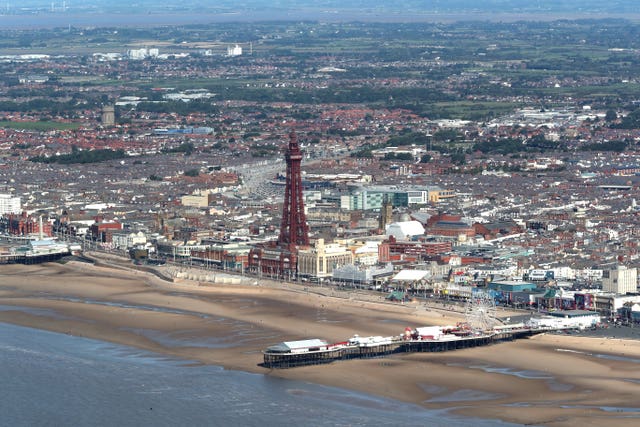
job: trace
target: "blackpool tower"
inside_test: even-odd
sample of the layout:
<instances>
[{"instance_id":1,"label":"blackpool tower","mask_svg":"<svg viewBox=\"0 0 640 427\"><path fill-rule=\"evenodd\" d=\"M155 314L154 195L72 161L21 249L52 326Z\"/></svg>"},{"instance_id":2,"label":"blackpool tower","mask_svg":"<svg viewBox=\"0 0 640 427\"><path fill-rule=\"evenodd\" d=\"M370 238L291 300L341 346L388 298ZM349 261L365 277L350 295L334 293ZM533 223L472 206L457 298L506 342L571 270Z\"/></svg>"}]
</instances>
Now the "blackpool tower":
<instances>
[{"instance_id":1,"label":"blackpool tower","mask_svg":"<svg viewBox=\"0 0 640 427\"><path fill-rule=\"evenodd\" d=\"M294 252L296 247L305 247L309 245L308 227L304 210L303 193L301 174L301 167L302 153L299 147L296 134L291 131L288 148L285 154L285 158L287 167L286 174L286 182L281 224L278 245L282 248Z\"/></svg>"},{"instance_id":2,"label":"blackpool tower","mask_svg":"<svg viewBox=\"0 0 640 427\"><path fill-rule=\"evenodd\" d=\"M292 132L289 136L289 144L285 153L286 167L286 182L282 213L280 232L277 242L255 246L250 252L249 259L249 268L254 271L276 277L295 277L298 273L297 263L298 257L298 249L309 248L309 230L304 209L301 173L301 167L302 153L299 147L296 134Z\"/></svg>"}]
</instances>

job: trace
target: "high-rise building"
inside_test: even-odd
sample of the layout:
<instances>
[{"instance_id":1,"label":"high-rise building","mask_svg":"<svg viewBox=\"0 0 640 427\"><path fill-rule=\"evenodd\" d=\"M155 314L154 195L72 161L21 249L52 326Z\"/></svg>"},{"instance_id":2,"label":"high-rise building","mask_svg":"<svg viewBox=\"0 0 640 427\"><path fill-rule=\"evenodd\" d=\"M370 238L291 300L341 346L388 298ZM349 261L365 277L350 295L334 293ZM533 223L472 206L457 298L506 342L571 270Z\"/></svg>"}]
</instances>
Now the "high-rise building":
<instances>
[{"instance_id":1,"label":"high-rise building","mask_svg":"<svg viewBox=\"0 0 640 427\"><path fill-rule=\"evenodd\" d=\"M0 215L11 214L17 214L21 213L21 201L19 197L15 197L8 194L0 194Z\"/></svg>"},{"instance_id":2,"label":"high-rise building","mask_svg":"<svg viewBox=\"0 0 640 427\"><path fill-rule=\"evenodd\" d=\"M618 294L634 293L637 292L637 268L628 268L624 266L617 266L617 268L603 271L602 288L604 292L612 292Z\"/></svg>"},{"instance_id":3,"label":"high-rise building","mask_svg":"<svg viewBox=\"0 0 640 427\"><path fill-rule=\"evenodd\" d=\"M102 112L101 121L104 126L114 126L115 124L115 109L113 105L105 105L102 110Z\"/></svg>"}]
</instances>

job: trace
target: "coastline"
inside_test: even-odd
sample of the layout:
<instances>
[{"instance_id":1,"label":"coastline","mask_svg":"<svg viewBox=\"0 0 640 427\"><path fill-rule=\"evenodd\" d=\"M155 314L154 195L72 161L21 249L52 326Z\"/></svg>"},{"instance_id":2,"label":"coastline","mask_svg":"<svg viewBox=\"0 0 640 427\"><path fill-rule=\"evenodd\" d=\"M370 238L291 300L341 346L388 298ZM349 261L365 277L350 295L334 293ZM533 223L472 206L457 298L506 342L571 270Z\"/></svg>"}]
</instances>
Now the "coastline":
<instances>
[{"instance_id":1,"label":"coastline","mask_svg":"<svg viewBox=\"0 0 640 427\"><path fill-rule=\"evenodd\" d=\"M638 425L640 408L635 397L640 391L640 341L551 335L444 353L415 353L379 359L340 361L333 364L281 370L268 370L259 366L263 348L282 341L316 337L332 341L341 341L353 335L398 335L405 327L433 324L455 324L461 318L409 304L404 305L362 300L326 289L323 296L310 287L262 282L258 285L200 285L196 282L169 283L146 273L72 262L65 264L7 265L0 268L0 321L116 343L225 368L305 381L359 391L435 409L448 409L456 414L519 423L559 426Z\"/></svg>"}]
</instances>

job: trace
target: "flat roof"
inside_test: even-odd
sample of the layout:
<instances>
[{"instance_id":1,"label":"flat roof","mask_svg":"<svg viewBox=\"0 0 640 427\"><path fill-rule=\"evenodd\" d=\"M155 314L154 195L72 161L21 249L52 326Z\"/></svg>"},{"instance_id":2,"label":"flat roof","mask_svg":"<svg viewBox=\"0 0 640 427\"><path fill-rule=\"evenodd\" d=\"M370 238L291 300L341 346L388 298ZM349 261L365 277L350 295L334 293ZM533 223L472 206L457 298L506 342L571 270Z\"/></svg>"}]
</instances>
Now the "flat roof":
<instances>
[{"instance_id":1,"label":"flat roof","mask_svg":"<svg viewBox=\"0 0 640 427\"><path fill-rule=\"evenodd\" d=\"M407 281L411 282L420 280L427 276L431 275L431 271L421 270L411 270L405 269L396 274L392 279L392 281Z\"/></svg>"},{"instance_id":2,"label":"flat roof","mask_svg":"<svg viewBox=\"0 0 640 427\"><path fill-rule=\"evenodd\" d=\"M316 347L321 347L329 344L325 341L320 339L309 339L305 340L284 342L271 346L267 348L267 352L288 352L295 349L307 348Z\"/></svg>"},{"instance_id":3,"label":"flat roof","mask_svg":"<svg viewBox=\"0 0 640 427\"><path fill-rule=\"evenodd\" d=\"M489 284L504 285L510 286L523 285L537 286L536 284L526 281L521 281L505 280L501 281L499 280L497 281L493 281Z\"/></svg>"},{"instance_id":4,"label":"flat roof","mask_svg":"<svg viewBox=\"0 0 640 427\"><path fill-rule=\"evenodd\" d=\"M586 316L599 315L599 313L594 311L582 310L561 310L559 311L554 311L547 313L550 315L556 317L579 317Z\"/></svg>"}]
</instances>

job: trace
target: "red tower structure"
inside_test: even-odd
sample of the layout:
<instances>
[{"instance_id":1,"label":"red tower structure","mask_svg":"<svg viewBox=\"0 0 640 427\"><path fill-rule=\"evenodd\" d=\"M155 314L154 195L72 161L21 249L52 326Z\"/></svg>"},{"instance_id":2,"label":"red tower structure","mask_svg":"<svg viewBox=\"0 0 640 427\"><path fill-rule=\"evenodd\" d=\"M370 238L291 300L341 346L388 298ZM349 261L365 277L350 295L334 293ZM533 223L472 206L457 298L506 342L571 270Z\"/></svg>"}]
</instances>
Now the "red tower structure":
<instances>
[{"instance_id":1,"label":"red tower structure","mask_svg":"<svg viewBox=\"0 0 640 427\"><path fill-rule=\"evenodd\" d=\"M285 196L283 204L282 217L279 237L277 241L269 245L258 246L250 251L249 262L249 268L260 273L278 277L297 276L297 258L299 248L309 247L309 231L304 210L303 191L302 187L301 168L302 153L299 147L296 134L292 131L289 136L289 142L285 157L287 167L286 174Z\"/></svg>"},{"instance_id":2,"label":"red tower structure","mask_svg":"<svg viewBox=\"0 0 640 427\"><path fill-rule=\"evenodd\" d=\"M301 174L301 167L302 153L298 144L295 132L291 132L289 136L290 139L288 148L285 154L285 158L287 166L286 177L285 194L280 231L278 242L279 246L290 251L294 250L296 246L309 246L308 227L304 211L303 192Z\"/></svg>"}]
</instances>

